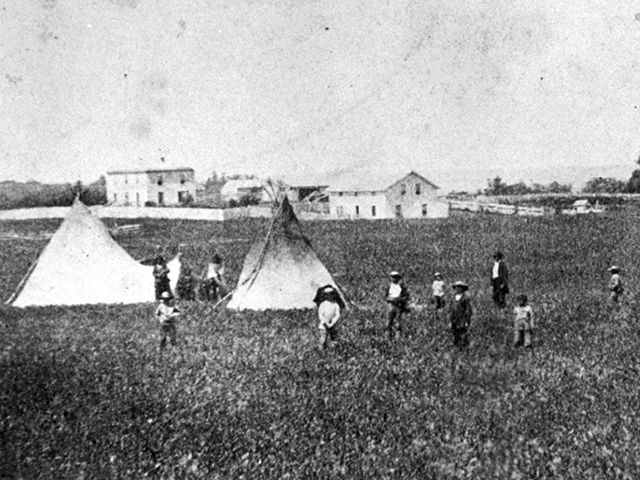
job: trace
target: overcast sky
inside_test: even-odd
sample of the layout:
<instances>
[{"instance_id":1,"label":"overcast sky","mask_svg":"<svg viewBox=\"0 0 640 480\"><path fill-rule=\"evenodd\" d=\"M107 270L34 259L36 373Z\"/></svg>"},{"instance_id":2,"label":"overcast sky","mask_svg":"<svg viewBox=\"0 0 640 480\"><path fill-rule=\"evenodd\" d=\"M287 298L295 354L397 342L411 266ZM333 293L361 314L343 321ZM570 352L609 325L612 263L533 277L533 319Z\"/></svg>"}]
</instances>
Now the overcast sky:
<instances>
[{"instance_id":1,"label":"overcast sky","mask_svg":"<svg viewBox=\"0 0 640 480\"><path fill-rule=\"evenodd\" d=\"M638 2L561 0L539 1L361 0L4 0L1 4L0 63L0 179L62 181L93 180L110 168L157 162L162 155L170 164L193 166L200 179L215 171L283 175L318 174L345 167L368 165L381 171L415 169L436 182L488 169L515 179L530 169L603 168L633 164L640 151L640 27Z\"/></svg>"}]
</instances>

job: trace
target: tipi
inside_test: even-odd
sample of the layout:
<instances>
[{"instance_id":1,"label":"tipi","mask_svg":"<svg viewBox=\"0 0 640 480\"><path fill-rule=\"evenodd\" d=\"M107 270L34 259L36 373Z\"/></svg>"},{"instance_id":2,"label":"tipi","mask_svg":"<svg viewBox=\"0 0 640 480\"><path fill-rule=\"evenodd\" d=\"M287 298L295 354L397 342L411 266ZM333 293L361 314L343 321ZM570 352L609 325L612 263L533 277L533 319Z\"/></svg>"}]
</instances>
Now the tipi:
<instances>
[{"instance_id":1,"label":"tipi","mask_svg":"<svg viewBox=\"0 0 640 480\"><path fill-rule=\"evenodd\" d=\"M152 302L155 297L152 267L141 265L113 240L106 226L85 207L77 198L68 215L43 251L15 294L8 302L17 307L59 305L99 304ZM168 266L171 271L172 288L174 288L180 269L179 255Z\"/></svg>"},{"instance_id":2,"label":"tipi","mask_svg":"<svg viewBox=\"0 0 640 480\"><path fill-rule=\"evenodd\" d=\"M330 284L340 291L328 271L316 255L309 241L302 232L301 227L289 202L285 196L273 220L266 238L255 242L246 256L236 289L226 308L237 310L295 309L314 308L313 299L318 288Z\"/></svg>"}]
</instances>

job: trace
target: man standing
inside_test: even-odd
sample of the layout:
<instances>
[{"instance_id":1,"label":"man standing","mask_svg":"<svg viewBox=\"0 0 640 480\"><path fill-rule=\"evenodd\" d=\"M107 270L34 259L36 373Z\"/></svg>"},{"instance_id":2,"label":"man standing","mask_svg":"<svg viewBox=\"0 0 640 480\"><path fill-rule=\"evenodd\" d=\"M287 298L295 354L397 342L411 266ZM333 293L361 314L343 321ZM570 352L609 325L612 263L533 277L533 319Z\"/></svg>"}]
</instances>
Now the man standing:
<instances>
[{"instance_id":1,"label":"man standing","mask_svg":"<svg viewBox=\"0 0 640 480\"><path fill-rule=\"evenodd\" d=\"M494 263L492 270L491 282L493 291L493 300L496 306L500 309L504 309L506 306L506 296L509 292L508 281L508 270L503 258L502 252L498 251L493 255Z\"/></svg>"},{"instance_id":2,"label":"man standing","mask_svg":"<svg viewBox=\"0 0 640 480\"><path fill-rule=\"evenodd\" d=\"M401 281L402 275L395 270L390 273L391 282L386 292L387 312L387 330L390 340L400 336L402 329L402 316L407 311L407 307L409 300L409 293L405 284Z\"/></svg>"}]
</instances>

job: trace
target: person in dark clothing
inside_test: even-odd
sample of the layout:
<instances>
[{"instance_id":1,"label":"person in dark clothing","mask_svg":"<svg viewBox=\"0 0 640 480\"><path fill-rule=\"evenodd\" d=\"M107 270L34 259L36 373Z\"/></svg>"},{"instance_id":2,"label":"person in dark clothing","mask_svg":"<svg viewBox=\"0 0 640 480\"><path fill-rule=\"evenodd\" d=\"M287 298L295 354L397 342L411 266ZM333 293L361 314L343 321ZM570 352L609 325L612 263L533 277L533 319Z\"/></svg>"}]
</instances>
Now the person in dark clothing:
<instances>
[{"instance_id":1,"label":"person in dark clothing","mask_svg":"<svg viewBox=\"0 0 640 480\"><path fill-rule=\"evenodd\" d=\"M492 297L495 304L499 309L504 309L506 306L506 295L509 294L508 277L508 270L503 258L504 258L502 252L498 251L493 255L494 263L491 273Z\"/></svg>"},{"instance_id":2,"label":"person in dark clothing","mask_svg":"<svg viewBox=\"0 0 640 480\"><path fill-rule=\"evenodd\" d=\"M468 285L462 281L458 281L453 284L455 292L451 307L450 314L451 326L453 337L453 343L458 349L463 350L467 348L469 344L468 334L472 315L472 308L470 300L467 293Z\"/></svg>"},{"instance_id":3,"label":"person in dark clothing","mask_svg":"<svg viewBox=\"0 0 640 480\"><path fill-rule=\"evenodd\" d=\"M402 275L396 271L392 271L390 274L391 281L385 293L387 308L387 330L390 341L400 336L402 329L402 318L404 313L408 312L408 303L410 298L408 289L402 280Z\"/></svg>"},{"instance_id":4,"label":"person in dark clothing","mask_svg":"<svg viewBox=\"0 0 640 480\"><path fill-rule=\"evenodd\" d=\"M179 298L183 300L188 300L192 301L195 300L195 290L196 280L192 273L191 268L187 266L182 268L182 271L177 283L176 287L177 293Z\"/></svg>"},{"instance_id":5,"label":"person in dark clothing","mask_svg":"<svg viewBox=\"0 0 640 480\"><path fill-rule=\"evenodd\" d=\"M170 280L168 275L170 271L166 264L165 259L161 256L159 256L154 259L153 274L155 282L155 296L157 301L161 300L162 293L166 291L171 294Z\"/></svg>"}]
</instances>

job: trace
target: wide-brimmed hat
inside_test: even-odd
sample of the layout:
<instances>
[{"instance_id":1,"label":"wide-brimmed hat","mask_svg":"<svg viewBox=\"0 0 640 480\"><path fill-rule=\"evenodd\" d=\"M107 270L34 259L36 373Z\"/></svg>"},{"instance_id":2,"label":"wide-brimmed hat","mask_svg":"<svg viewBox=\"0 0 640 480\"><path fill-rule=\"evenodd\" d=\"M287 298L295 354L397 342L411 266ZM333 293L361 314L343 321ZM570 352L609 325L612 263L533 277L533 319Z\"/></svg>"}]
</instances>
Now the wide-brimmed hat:
<instances>
[{"instance_id":1,"label":"wide-brimmed hat","mask_svg":"<svg viewBox=\"0 0 640 480\"><path fill-rule=\"evenodd\" d=\"M613 265L608 269L608 271L613 272L619 272L620 270L619 266Z\"/></svg>"},{"instance_id":2,"label":"wide-brimmed hat","mask_svg":"<svg viewBox=\"0 0 640 480\"><path fill-rule=\"evenodd\" d=\"M442 277L442 274L440 272L436 272L434 275L435 278L440 277Z\"/></svg>"},{"instance_id":3,"label":"wide-brimmed hat","mask_svg":"<svg viewBox=\"0 0 640 480\"><path fill-rule=\"evenodd\" d=\"M467 284L461 281L457 281L451 286L454 288L459 287L465 289L463 290L468 290L468 288L469 288Z\"/></svg>"},{"instance_id":4,"label":"wide-brimmed hat","mask_svg":"<svg viewBox=\"0 0 640 480\"><path fill-rule=\"evenodd\" d=\"M328 293L335 291L334 287L330 285L328 285L322 288L323 292Z\"/></svg>"},{"instance_id":5,"label":"wide-brimmed hat","mask_svg":"<svg viewBox=\"0 0 640 480\"><path fill-rule=\"evenodd\" d=\"M402 276L402 274L397 271L391 271L389 274L390 277L394 277L401 278Z\"/></svg>"},{"instance_id":6,"label":"wide-brimmed hat","mask_svg":"<svg viewBox=\"0 0 640 480\"><path fill-rule=\"evenodd\" d=\"M167 291L163 291L165 292L162 292L161 297L163 299L171 299L172 297L171 293Z\"/></svg>"}]
</instances>

